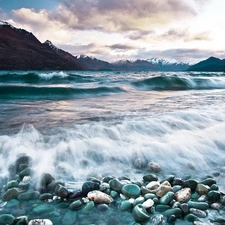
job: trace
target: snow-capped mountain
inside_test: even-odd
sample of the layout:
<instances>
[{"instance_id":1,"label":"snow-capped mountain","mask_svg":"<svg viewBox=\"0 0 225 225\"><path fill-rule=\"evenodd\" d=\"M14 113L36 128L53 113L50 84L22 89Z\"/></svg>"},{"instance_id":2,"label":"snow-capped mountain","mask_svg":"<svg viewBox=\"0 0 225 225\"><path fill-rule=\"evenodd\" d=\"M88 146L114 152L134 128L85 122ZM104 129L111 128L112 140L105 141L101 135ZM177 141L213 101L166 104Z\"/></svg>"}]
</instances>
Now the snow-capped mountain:
<instances>
[{"instance_id":1,"label":"snow-capped mountain","mask_svg":"<svg viewBox=\"0 0 225 225\"><path fill-rule=\"evenodd\" d=\"M188 69L190 65L182 62L180 62L174 59L169 59L155 58L151 58L149 59L143 60L137 59L139 60L120 60L113 63L113 65L119 69L124 70L136 70L155 71L182 71Z\"/></svg>"}]
</instances>

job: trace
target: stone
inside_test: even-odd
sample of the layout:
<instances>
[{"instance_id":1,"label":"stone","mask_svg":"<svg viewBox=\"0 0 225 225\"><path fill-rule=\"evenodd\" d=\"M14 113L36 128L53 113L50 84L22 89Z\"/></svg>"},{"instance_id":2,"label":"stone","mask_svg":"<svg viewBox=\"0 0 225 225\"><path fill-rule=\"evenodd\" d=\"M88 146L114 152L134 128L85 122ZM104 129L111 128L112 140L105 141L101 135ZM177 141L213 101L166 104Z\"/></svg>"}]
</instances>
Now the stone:
<instances>
[{"instance_id":1,"label":"stone","mask_svg":"<svg viewBox=\"0 0 225 225\"><path fill-rule=\"evenodd\" d=\"M86 204L82 209L83 214L84 213L88 213L92 211L94 209L95 205L93 201L91 201L87 203Z\"/></svg>"},{"instance_id":2,"label":"stone","mask_svg":"<svg viewBox=\"0 0 225 225\"><path fill-rule=\"evenodd\" d=\"M205 210L209 209L209 204L205 202L199 202L189 201L188 204L190 208L193 208L201 210Z\"/></svg>"},{"instance_id":3,"label":"stone","mask_svg":"<svg viewBox=\"0 0 225 225\"><path fill-rule=\"evenodd\" d=\"M50 193L43 193L45 194L41 194L39 198L41 200L45 201L46 200L53 199L53 195Z\"/></svg>"},{"instance_id":4,"label":"stone","mask_svg":"<svg viewBox=\"0 0 225 225\"><path fill-rule=\"evenodd\" d=\"M187 214L189 211L189 205L187 203L184 203L180 204L180 206L181 210L185 213L183 214Z\"/></svg>"},{"instance_id":5,"label":"stone","mask_svg":"<svg viewBox=\"0 0 225 225\"><path fill-rule=\"evenodd\" d=\"M15 207L19 205L19 201L17 199L13 199L9 201L8 201L6 205L4 206L7 208L11 208Z\"/></svg>"},{"instance_id":6,"label":"stone","mask_svg":"<svg viewBox=\"0 0 225 225\"><path fill-rule=\"evenodd\" d=\"M213 190L218 191L219 189L218 185L217 184L213 184L210 186L210 190Z\"/></svg>"},{"instance_id":7,"label":"stone","mask_svg":"<svg viewBox=\"0 0 225 225\"><path fill-rule=\"evenodd\" d=\"M132 214L136 220L142 222L146 221L150 219L150 217L148 213L144 207L143 205L139 204L135 206L132 211Z\"/></svg>"},{"instance_id":8,"label":"stone","mask_svg":"<svg viewBox=\"0 0 225 225\"><path fill-rule=\"evenodd\" d=\"M191 197L191 189L189 188L184 188L179 191L175 193L174 199L179 202L185 202L189 201L189 200Z\"/></svg>"},{"instance_id":9,"label":"stone","mask_svg":"<svg viewBox=\"0 0 225 225\"><path fill-rule=\"evenodd\" d=\"M18 195L18 200L24 201L31 200L39 199L40 195L41 194L37 191L35 191L29 190L29 191L22 193Z\"/></svg>"},{"instance_id":10,"label":"stone","mask_svg":"<svg viewBox=\"0 0 225 225\"><path fill-rule=\"evenodd\" d=\"M15 162L16 172L17 173L21 172L20 167L23 163L23 165L31 166L32 162L32 158L30 156L24 155L19 155Z\"/></svg>"},{"instance_id":11,"label":"stone","mask_svg":"<svg viewBox=\"0 0 225 225\"><path fill-rule=\"evenodd\" d=\"M52 205L48 204L42 204L40 205L39 205L34 208L32 209L34 210L32 210L34 214L38 215L51 212L55 209L54 208Z\"/></svg>"},{"instance_id":12,"label":"stone","mask_svg":"<svg viewBox=\"0 0 225 225\"><path fill-rule=\"evenodd\" d=\"M123 186L123 184L117 179L115 178L109 181L110 188L112 189L112 190L120 192Z\"/></svg>"},{"instance_id":13,"label":"stone","mask_svg":"<svg viewBox=\"0 0 225 225\"><path fill-rule=\"evenodd\" d=\"M133 204L128 200L123 200L125 201L121 201L119 204L119 206L118 206L121 211L131 211L133 207Z\"/></svg>"},{"instance_id":14,"label":"stone","mask_svg":"<svg viewBox=\"0 0 225 225\"><path fill-rule=\"evenodd\" d=\"M160 165L154 162L150 162L148 165L148 168L152 171L157 173L161 172L161 168Z\"/></svg>"},{"instance_id":15,"label":"stone","mask_svg":"<svg viewBox=\"0 0 225 225\"><path fill-rule=\"evenodd\" d=\"M222 208L222 204L218 203L214 203L210 205L210 209L211 208L215 210L220 210Z\"/></svg>"},{"instance_id":16,"label":"stone","mask_svg":"<svg viewBox=\"0 0 225 225\"><path fill-rule=\"evenodd\" d=\"M20 193L21 193L19 189L15 188L10 188L12 189L9 189L3 194L2 199L4 201L9 201L13 199L16 199Z\"/></svg>"},{"instance_id":17,"label":"stone","mask_svg":"<svg viewBox=\"0 0 225 225\"><path fill-rule=\"evenodd\" d=\"M19 173L19 176L20 180L24 180L22 179L26 176L29 176L33 174L33 170L29 167L26 168Z\"/></svg>"},{"instance_id":18,"label":"stone","mask_svg":"<svg viewBox=\"0 0 225 225\"><path fill-rule=\"evenodd\" d=\"M62 198L67 198L69 194L69 190L65 187L59 184L58 184L56 188L55 193L56 195Z\"/></svg>"},{"instance_id":19,"label":"stone","mask_svg":"<svg viewBox=\"0 0 225 225\"><path fill-rule=\"evenodd\" d=\"M199 219L198 218L196 215L189 213L191 214L188 214L183 218L189 222L193 222Z\"/></svg>"},{"instance_id":20,"label":"stone","mask_svg":"<svg viewBox=\"0 0 225 225\"><path fill-rule=\"evenodd\" d=\"M152 174L148 174L144 176L143 175L143 179L145 182L158 181L158 177L156 175Z\"/></svg>"},{"instance_id":21,"label":"stone","mask_svg":"<svg viewBox=\"0 0 225 225\"><path fill-rule=\"evenodd\" d=\"M204 195L208 193L210 189L209 186L202 184L198 184L196 188L196 192L201 195Z\"/></svg>"},{"instance_id":22,"label":"stone","mask_svg":"<svg viewBox=\"0 0 225 225\"><path fill-rule=\"evenodd\" d=\"M206 218L207 216L206 212L203 211L198 209L192 208L191 209L190 207L189 212L195 215L200 218Z\"/></svg>"},{"instance_id":23,"label":"stone","mask_svg":"<svg viewBox=\"0 0 225 225\"><path fill-rule=\"evenodd\" d=\"M145 198L141 196L139 197L135 199L134 198L133 205L134 206L138 204L143 204L141 203L145 202Z\"/></svg>"},{"instance_id":24,"label":"stone","mask_svg":"<svg viewBox=\"0 0 225 225\"><path fill-rule=\"evenodd\" d=\"M77 215L78 214L74 211L68 210L64 215L62 218L62 220L61 220L63 225L74 225L76 221Z\"/></svg>"},{"instance_id":25,"label":"stone","mask_svg":"<svg viewBox=\"0 0 225 225\"><path fill-rule=\"evenodd\" d=\"M16 218L15 218L13 222L12 221L11 225L28 225L28 217L26 216L20 216Z\"/></svg>"},{"instance_id":26,"label":"stone","mask_svg":"<svg viewBox=\"0 0 225 225\"><path fill-rule=\"evenodd\" d=\"M0 224L6 224L4 225L11 224L15 218L12 214L3 214L1 215L0 216Z\"/></svg>"},{"instance_id":27,"label":"stone","mask_svg":"<svg viewBox=\"0 0 225 225\"><path fill-rule=\"evenodd\" d=\"M164 204L165 205L169 204L169 203L174 197L174 193L170 191L168 192L163 196L161 197L159 202L161 203L159 204Z\"/></svg>"},{"instance_id":28,"label":"stone","mask_svg":"<svg viewBox=\"0 0 225 225\"><path fill-rule=\"evenodd\" d=\"M153 199L157 197L155 194L151 193L148 193L144 195L144 198L147 199Z\"/></svg>"},{"instance_id":29,"label":"stone","mask_svg":"<svg viewBox=\"0 0 225 225\"><path fill-rule=\"evenodd\" d=\"M140 187L135 184L127 184L123 186L121 190L122 193L126 196L132 198L136 198L140 196L141 192Z\"/></svg>"},{"instance_id":30,"label":"stone","mask_svg":"<svg viewBox=\"0 0 225 225\"><path fill-rule=\"evenodd\" d=\"M173 182L172 183L173 186L177 185L182 186L184 182L181 178L174 178Z\"/></svg>"},{"instance_id":31,"label":"stone","mask_svg":"<svg viewBox=\"0 0 225 225\"><path fill-rule=\"evenodd\" d=\"M143 205L145 209L149 209L150 208L154 205L154 201L151 199L149 199L142 203L142 205Z\"/></svg>"},{"instance_id":32,"label":"stone","mask_svg":"<svg viewBox=\"0 0 225 225\"><path fill-rule=\"evenodd\" d=\"M6 184L5 189L7 190L11 188L18 187L18 183L19 184L17 180L12 180L10 181Z\"/></svg>"},{"instance_id":33,"label":"stone","mask_svg":"<svg viewBox=\"0 0 225 225\"><path fill-rule=\"evenodd\" d=\"M165 215L169 217L169 216L174 215L178 218L181 218L182 217L182 213L181 209L177 208L171 208L173 209L169 209L164 212Z\"/></svg>"},{"instance_id":34,"label":"stone","mask_svg":"<svg viewBox=\"0 0 225 225\"><path fill-rule=\"evenodd\" d=\"M156 181L152 181L148 183L146 187L147 189L152 190L156 190L160 185L160 183Z\"/></svg>"},{"instance_id":35,"label":"stone","mask_svg":"<svg viewBox=\"0 0 225 225\"><path fill-rule=\"evenodd\" d=\"M110 196L113 198L117 198L118 196L118 192L112 190L111 192L110 190Z\"/></svg>"},{"instance_id":36,"label":"stone","mask_svg":"<svg viewBox=\"0 0 225 225\"><path fill-rule=\"evenodd\" d=\"M98 210L102 212L109 210L109 206L106 204L98 204L97 207Z\"/></svg>"},{"instance_id":37,"label":"stone","mask_svg":"<svg viewBox=\"0 0 225 225\"><path fill-rule=\"evenodd\" d=\"M197 200L197 201L202 202L206 202L208 199L207 195L201 195Z\"/></svg>"},{"instance_id":38,"label":"stone","mask_svg":"<svg viewBox=\"0 0 225 225\"><path fill-rule=\"evenodd\" d=\"M82 186L82 192L84 196L86 196L88 192L95 190L98 190L100 186L99 183L94 182L90 181L86 181L88 182L84 182L84 184Z\"/></svg>"},{"instance_id":39,"label":"stone","mask_svg":"<svg viewBox=\"0 0 225 225\"><path fill-rule=\"evenodd\" d=\"M170 223L174 223L177 219L177 217L173 214L168 216L167 217L167 221Z\"/></svg>"},{"instance_id":40,"label":"stone","mask_svg":"<svg viewBox=\"0 0 225 225\"><path fill-rule=\"evenodd\" d=\"M218 191L212 191L208 192L208 193L207 197L208 195L208 200L212 203L219 202L220 200L220 192Z\"/></svg>"},{"instance_id":41,"label":"stone","mask_svg":"<svg viewBox=\"0 0 225 225\"><path fill-rule=\"evenodd\" d=\"M155 208L157 212L163 212L172 208L168 205L165 205L159 204L155 206L157 207Z\"/></svg>"},{"instance_id":42,"label":"stone","mask_svg":"<svg viewBox=\"0 0 225 225\"><path fill-rule=\"evenodd\" d=\"M104 203L108 204L113 202L114 201L112 197L100 191L96 190L92 191L87 194L87 196L90 200L95 202L96 203Z\"/></svg>"},{"instance_id":43,"label":"stone","mask_svg":"<svg viewBox=\"0 0 225 225\"><path fill-rule=\"evenodd\" d=\"M185 180L183 183L183 187L189 187L191 190L192 191L194 192L197 186L198 182L196 180L192 179L187 179L189 180Z\"/></svg>"},{"instance_id":44,"label":"stone","mask_svg":"<svg viewBox=\"0 0 225 225\"><path fill-rule=\"evenodd\" d=\"M28 225L53 225L52 221L48 219L36 219L29 221Z\"/></svg>"},{"instance_id":45,"label":"stone","mask_svg":"<svg viewBox=\"0 0 225 225\"><path fill-rule=\"evenodd\" d=\"M69 209L72 210L78 210L83 204L84 203L80 200L77 200L73 202L69 205Z\"/></svg>"},{"instance_id":46,"label":"stone","mask_svg":"<svg viewBox=\"0 0 225 225\"><path fill-rule=\"evenodd\" d=\"M214 184L216 184L216 181L212 178L207 178L203 180L199 183L206 185L210 186L209 187Z\"/></svg>"},{"instance_id":47,"label":"stone","mask_svg":"<svg viewBox=\"0 0 225 225\"><path fill-rule=\"evenodd\" d=\"M156 194L158 197L162 197L164 195L168 192L173 192L173 190L171 186L164 185L160 185L156 190Z\"/></svg>"},{"instance_id":48,"label":"stone","mask_svg":"<svg viewBox=\"0 0 225 225\"><path fill-rule=\"evenodd\" d=\"M151 224L154 225L162 225L163 223L163 219L164 221L163 215L159 214L154 216L153 216L151 220Z\"/></svg>"}]
</instances>

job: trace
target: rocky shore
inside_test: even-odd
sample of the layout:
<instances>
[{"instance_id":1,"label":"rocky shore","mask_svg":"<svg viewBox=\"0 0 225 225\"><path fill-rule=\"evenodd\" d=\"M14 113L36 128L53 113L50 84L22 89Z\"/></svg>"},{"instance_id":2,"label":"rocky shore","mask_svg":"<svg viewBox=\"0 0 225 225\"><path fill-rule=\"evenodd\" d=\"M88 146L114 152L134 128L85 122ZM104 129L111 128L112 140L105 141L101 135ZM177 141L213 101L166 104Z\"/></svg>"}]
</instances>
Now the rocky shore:
<instances>
[{"instance_id":1,"label":"rocky shore","mask_svg":"<svg viewBox=\"0 0 225 225\"><path fill-rule=\"evenodd\" d=\"M130 224L134 225L143 224L151 224L155 225L168 224L189 224L202 225L209 224L218 225L225 224L225 193L221 192L214 177L210 176L206 176L200 180L196 180L191 177L180 178L173 175L169 175L161 180L156 174L161 171L159 165L152 163L152 173L144 175L142 180L138 181L132 181L132 178L124 176L119 177L109 176L103 176L94 174L86 179L82 184L74 182L66 183L60 180L56 180L51 174L47 173L43 174L39 179L35 178L35 173L32 169L30 157L25 155L18 158L15 163L9 168L10 174L10 178L1 186L0 219L0 225L46 225L105 224Z\"/></svg>"}]
</instances>

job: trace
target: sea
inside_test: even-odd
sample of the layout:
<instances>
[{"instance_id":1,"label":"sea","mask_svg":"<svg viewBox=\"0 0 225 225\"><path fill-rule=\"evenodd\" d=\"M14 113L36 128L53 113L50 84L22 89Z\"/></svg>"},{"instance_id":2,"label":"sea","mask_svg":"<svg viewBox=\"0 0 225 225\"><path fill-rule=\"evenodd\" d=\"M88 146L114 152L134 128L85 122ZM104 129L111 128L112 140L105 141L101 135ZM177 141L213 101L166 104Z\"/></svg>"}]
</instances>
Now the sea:
<instances>
[{"instance_id":1,"label":"sea","mask_svg":"<svg viewBox=\"0 0 225 225\"><path fill-rule=\"evenodd\" d=\"M0 71L0 179L9 176L9 168L20 155L29 155L33 160L32 167L37 178L44 173L51 173L55 178L70 182L81 183L94 174L100 176L110 175L115 177L126 176L135 181L142 179L143 175L151 173L148 166L151 161L160 166L161 172L156 176L165 177L171 174L181 178L187 177L200 178L210 175L215 177L221 189L225 189L225 74L209 72L161 72L137 71L133 72L115 71Z\"/></svg>"}]
</instances>

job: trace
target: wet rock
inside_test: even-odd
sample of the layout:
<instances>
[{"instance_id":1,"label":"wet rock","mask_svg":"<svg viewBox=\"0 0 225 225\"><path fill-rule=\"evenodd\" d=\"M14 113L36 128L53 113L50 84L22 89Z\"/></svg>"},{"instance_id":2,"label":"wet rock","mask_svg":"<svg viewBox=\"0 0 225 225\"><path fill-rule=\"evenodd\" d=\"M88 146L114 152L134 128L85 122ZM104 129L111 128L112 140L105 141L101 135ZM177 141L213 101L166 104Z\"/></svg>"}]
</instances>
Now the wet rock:
<instances>
[{"instance_id":1,"label":"wet rock","mask_svg":"<svg viewBox=\"0 0 225 225\"><path fill-rule=\"evenodd\" d=\"M9 214L3 214L1 215L0 216L0 224L3 225L7 225L12 223L15 218L13 215Z\"/></svg>"},{"instance_id":2,"label":"wet rock","mask_svg":"<svg viewBox=\"0 0 225 225\"><path fill-rule=\"evenodd\" d=\"M185 202L189 201L189 200L191 197L191 189L189 188L184 188L182 189L175 194L174 199L179 202Z\"/></svg>"},{"instance_id":3,"label":"wet rock","mask_svg":"<svg viewBox=\"0 0 225 225\"><path fill-rule=\"evenodd\" d=\"M149 209L150 208L154 205L154 201L151 199L149 199L142 203L142 205L143 205L145 209Z\"/></svg>"},{"instance_id":4,"label":"wet rock","mask_svg":"<svg viewBox=\"0 0 225 225\"><path fill-rule=\"evenodd\" d=\"M61 220L63 225L74 225L76 221L77 215L78 214L74 211L68 210L64 215L62 218L62 220Z\"/></svg>"},{"instance_id":5,"label":"wet rock","mask_svg":"<svg viewBox=\"0 0 225 225\"><path fill-rule=\"evenodd\" d=\"M22 193L18 195L18 200L24 201L31 200L39 199L40 195L41 194L37 191L35 191L29 190L29 191Z\"/></svg>"},{"instance_id":6,"label":"wet rock","mask_svg":"<svg viewBox=\"0 0 225 225\"><path fill-rule=\"evenodd\" d=\"M58 184L56 188L55 193L56 195L62 198L64 198L68 197L69 193L70 193L67 188L59 184Z\"/></svg>"},{"instance_id":7,"label":"wet rock","mask_svg":"<svg viewBox=\"0 0 225 225\"><path fill-rule=\"evenodd\" d=\"M215 191L219 190L219 188L217 184L213 184L210 186L210 190L215 190Z\"/></svg>"},{"instance_id":8,"label":"wet rock","mask_svg":"<svg viewBox=\"0 0 225 225\"><path fill-rule=\"evenodd\" d=\"M133 164L136 169L141 169L146 168L147 164L146 160L145 160L141 158L136 158L135 160L134 158Z\"/></svg>"},{"instance_id":9,"label":"wet rock","mask_svg":"<svg viewBox=\"0 0 225 225\"><path fill-rule=\"evenodd\" d=\"M182 186L184 182L181 178L174 178L172 182L173 187L174 186L177 185Z\"/></svg>"},{"instance_id":10,"label":"wet rock","mask_svg":"<svg viewBox=\"0 0 225 225\"><path fill-rule=\"evenodd\" d=\"M121 201L119 204L119 206L118 206L121 211L131 211L133 207L133 204L128 200L123 200L125 201Z\"/></svg>"},{"instance_id":11,"label":"wet rock","mask_svg":"<svg viewBox=\"0 0 225 225\"><path fill-rule=\"evenodd\" d=\"M183 187L189 187L193 193L195 191L198 184L198 181L197 181L193 179L187 179L189 180L185 180L183 183Z\"/></svg>"},{"instance_id":12,"label":"wet rock","mask_svg":"<svg viewBox=\"0 0 225 225\"><path fill-rule=\"evenodd\" d=\"M32 209L34 210L32 210L34 214L38 215L51 212L55 209L54 208L51 204L43 204L39 205L34 208Z\"/></svg>"},{"instance_id":13,"label":"wet rock","mask_svg":"<svg viewBox=\"0 0 225 225\"><path fill-rule=\"evenodd\" d=\"M191 213L195 215L200 218L206 218L207 216L206 212L203 211L198 209L192 208L189 209L190 213Z\"/></svg>"},{"instance_id":14,"label":"wet rock","mask_svg":"<svg viewBox=\"0 0 225 225\"><path fill-rule=\"evenodd\" d=\"M29 167L26 168L19 173L19 176L20 180L24 180L22 179L26 176L29 176L33 174L34 171Z\"/></svg>"},{"instance_id":15,"label":"wet rock","mask_svg":"<svg viewBox=\"0 0 225 225\"><path fill-rule=\"evenodd\" d=\"M98 204L97 207L98 210L102 212L109 210L109 206L106 204Z\"/></svg>"},{"instance_id":16,"label":"wet rock","mask_svg":"<svg viewBox=\"0 0 225 225\"><path fill-rule=\"evenodd\" d=\"M206 185L210 186L209 187L214 184L216 184L216 181L212 178L207 178L203 180L199 183Z\"/></svg>"},{"instance_id":17,"label":"wet rock","mask_svg":"<svg viewBox=\"0 0 225 225\"><path fill-rule=\"evenodd\" d=\"M31 166L32 164L32 158L30 156L24 155L19 155L15 162L16 173L18 173L22 171L21 169L26 169L21 165L26 165L26 167Z\"/></svg>"},{"instance_id":18,"label":"wet rock","mask_svg":"<svg viewBox=\"0 0 225 225\"><path fill-rule=\"evenodd\" d=\"M154 162L150 162L148 165L148 168L152 171L157 173L161 172L161 168L160 165Z\"/></svg>"},{"instance_id":19,"label":"wet rock","mask_svg":"<svg viewBox=\"0 0 225 225\"><path fill-rule=\"evenodd\" d=\"M201 210L205 210L209 209L209 204L205 202L199 202L189 201L188 204L190 208L200 209Z\"/></svg>"},{"instance_id":20,"label":"wet rock","mask_svg":"<svg viewBox=\"0 0 225 225\"><path fill-rule=\"evenodd\" d=\"M72 210L78 210L83 204L84 203L80 200L77 200L73 202L69 205L69 209Z\"/></svg>"},{"instance_id":21,"label":"wet rock","mask_svg":"<svg viewBox=\"0 0 225 225\"><path fill-rule=\"evenodd\" d=\"M96 190L89 192L87 195L88 198L92 201L96 203L104 203L108 204L113 202L114 201L112 197L100 191Z\"/></svg>"},{"instance_id":22,"label":"wet rock","mask_svg":"<svg viewBox=\"0 0 225 225\"><path fill-rule=\"evenodd\" d=\"M187 214L189 211L189 205L187 203L184 203L180 204L180 206L181 210L185 213L183 214Z\"/></svg>"},{"instance_id":23,"label":"wet rock","mask_svg":"<svg viewBox=\"0 0 225 225\"><path fill-rule=\"evenodd\" d=\"M9 201L8 201L5 207L7 208L11 208L15 207L19 205L19 201L17 199L13 199Z\"/></svg>"},{"instance_id":24,"label":"wet rock","mask_svg":"<svg viewBox=\"0 0 225 225\"><path fill-rule=\"evenodd\" d=\"M158 181L158 177L156 175L152 174L148 174L144 176L143 175L143 179L145 182Z\"/></svg>"},{"instance_id":25,"label":"wet rock","mask_svg":"<svg viewBox=\"0 0 225 225\"><path fill-rule=\"evenodd\" d=\"M172 214L173 215L169 215L167 218L167 221L170 223L174 223L177 219L177 217L176 216Z\"/></svg>"},{"instance_id":26,"label":"wet rock","mask_svg":"<svg viewBox=\"0 0 225 225\"><path fill-rule=\"evenodd\" d=\"M173 209L169 209L164 212L164 214L168 217L172 215L174 215L178 218L181 218L182 217L182 213L181 209L177 208L171 208Z\"/></svg>"},{"instance_id":27,"label":"wet rock","mask_svg":"<svg viewBox=\"0 0 225 225\"><path fill-rule=\"evenodd\" d=\"M41 200L45 201L46 200L53 199L53 195L50 193L43 193L45 194L41 194L39 198Z\"/></svg>"},{"instance_id":28,"label":"wet rock","mask_svg":"<svg viewBox=\"0 0 225 225\"><path fill-rule=\"evenodd\" d=\"M53 225L52 221L48 219L33 219L35 220L31 220L28 224L29 225Z\"/></svg>"},{"instance_id":29,"label":"wet rock","mask_svg":"<svg viewBox=\"0 0 225 225\"><path fill-rule=\"evenodd\" d=\"M222 204L218 203L214 203L210 205L210 209L211 208L215 210L220 210L222 208Z\"/></svg>"},{"instance_id":30,"label":"wet rock","mask_svg":"<svg viewBox=\"0 0 225 225\"><path fill-rule=\"evenodd\" d=\"M196 192L201 195L204 195L208 193L210 189L209 186L202 184L198 184L196 188Z\"/></svg>"},{"instance_id":31,"label":"wet rock","mask_svg":"<svg viewBox=\"0 0 225 225\"><path fill-rule=\"evenodd\" d=\"M95 190L98 190L99 188L99 183L94 182L90 181L86 181L88 182L84 182L84 184L82 186L82 192L84 196L86 196L88 192Z\"/></svg>"},{"instance_id":32,"label":"wet rock","mask_svg":"<svg viewBox=\"0 0 225 225\"><path fill-rule=\"evenodd\" d=\"M110 180L109 184L111 189L115 191L116 191L120 192L123 186L123 185L118 179L114 178L115 179Z\"/></svg>"},{"instance_id":33,"label":"wet rock","mask_svg":"<svg viewBox=\"0 0 225 225\"><path fill-rule=\"evenodd\" d=\"M140 187L135 184L126 184L128 185L124 185L121 190L122 193L126 196L130 198L138 198L136 197L140 196L141 192Z\"/></svg>"},{"instance_id":34,"label":"wet rock","mask_svg":"<svg viewBox=\"0 0 225 225\"><path fill-rule=\"evenodd\" d=\"M156 190L160 185L160 183L156 181L151 181L151 182L147 184L146 188L150 190Z\"/></svg>"},{"instance_id":35,"label":"wet rock","mask_svg":"<svg viewBox=\"0 0 225 225\"><path fill-rule=\"evenodd\" d=\"M15 218L13 222L12 221L11 225L28 225L28 217L26 216L20 216L16 218Z\"/></svg>"},{"instance_id":36,"label":"wet rock","mask_svg":"<svg viewBox=\"0 0 225 225\"><path fill-rule=\"evenodd\" d=\"M168 205L165 205L159 204L155 206L157 207L155 208L157 212L163 212L172 208Z\"/></svg>"},{"instance_id":37,"label":"wet rock","mask_svg":"<svg viewBox=\"0 0 225 225\"><path fill-rule=\"evenodd\" d=\"M160 204L164 204L165 205L169 204L169 203L174 197L174 193L170 191L168 192L163 196L160 198Z\"/></svg>"},{"instance_id":38,"label":"wet rock","mask_svg":"<svg viewBox=\"0 0 225 225\"><path fill-rule=\"evenodd\" d=\"M207 196L208 196L208 200L212 203L215 203L220 201L220 192L218 191L210 191Z\"/></svg>"},{"instance_id":39,"label":"wet rock","mask_svg":"<svg viewBox=\"0 0 225 225\"><path fill-rule=\"evenodd\" d=\"M45 189L47 189L47 185L48 185L56 179L52 176L52 175L48 173L46 173L42 174L42 175L39 182L41 186Z\"/></svg>"},{"instance_id":40,"label":"wet rock","mask_svg":"<svg viewBox=\"0 0 225 225\"><path fill-rule=\"evenodd\" d=\"M189 222L193 222L199 219L198 218L196 215L189 213L191 214L188 214L183 218Z\"/></svg>"},{"instance_id":41,"label":"wet rock","mask_svg":"<svg viewBox=\"0 0 225 225\"><path fill-rule=\"evenodd\" d=\"M148 213L144 207L143 205L139 204L137 205L133 208L132 213L134 217L137 221L146 221L150 219L150 217Z\"/></svg>"},{"instance_id":42,"label":"wet rock","mask_svg":"<svg viewBox=\"0 0 225 225\"><path fill-rule=\"evenodd\" d=\"M160 185L156 190L156 194L158 197L162 197L164 195L168 192L173 192L173 190L171 186L164 185Z\"/></svg>"},{"instance_id":43,"label":"wet rock","mask_svg":"<svg viewBox=\"0 0 225 225\"><path fill-rule=\"evenodd\" d=\"M10 188L12 189L9 189L3 194L2 199L4 201L9 201L13 199L16 199L20 193L21 193L19 189L15 188Z\"/></svg>"},{"instance_id":44,"label":"wet rock","mask_svg":"<svg viewBox=\"0 0 225 225\"><path fill-rule=\"evenodd\" d=\"M159 214L160 215L156 215L152 217L151 221L152 225L162 225L163 223L163 219L164 221L163 215Z\"/></svg>"},{"instance_id":45,"label":"wet rock","mask_svg":"<svg viewBox=\"0 0 225 225\"><path fill-rule=\"evenodd\" d=\"M92 211L94 209L95 205L93 201L90 201L87 203L86 204L82 209L83 214L84 213L88 213Z\"/></svg>"},{"instance_id":46,"label":"wet rock","mask_svg":"<svg viewBox=\"0 0 225 225\"><path fill-rule=\"evenodd\" d=\"M133 205L136 206L138 204L143 204L141 203L145 202L145 198L141 196L139 197L135 199L134 198Z\"/></svg>"},{"instance_id":47,"label":"wet rock","mask_svg":"<svg viewBox=\"0 0 225 225\"><path fill-rule=\"evenodd\" d=\"M11 188L18 187L18 183L19 184L17 180L12 180L8 182L5 187L5 190L7 190Z\"/></svg>"}]
</instances>

